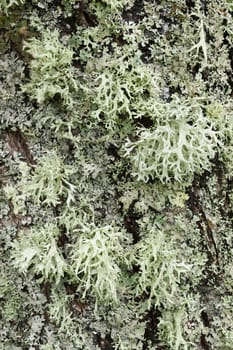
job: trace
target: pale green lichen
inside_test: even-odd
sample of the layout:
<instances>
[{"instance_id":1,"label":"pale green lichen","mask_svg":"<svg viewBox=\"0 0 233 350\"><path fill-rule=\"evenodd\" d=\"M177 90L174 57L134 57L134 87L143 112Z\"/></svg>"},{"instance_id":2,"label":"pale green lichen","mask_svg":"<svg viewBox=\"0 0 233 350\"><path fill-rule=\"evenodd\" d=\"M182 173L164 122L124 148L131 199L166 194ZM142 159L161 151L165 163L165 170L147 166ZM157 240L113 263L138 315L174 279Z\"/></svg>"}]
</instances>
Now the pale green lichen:
<instances>
[{"instance_id":1,"label":"pale green lichen","mask_svg":"<svg viewBox=\"0 0 233 350\"><path fill-rule=\"evenodd\" d=\"M55 282L57 285L67 270L67 265L57 244L59 238L60 232L55 224L45 224L45 228L39 227L34 227L28 232L20 231L18 240L13 243L12 249L12 260L14 267L18 269L21 272L26 274L28 272L39 277L41 281L46 280L50 280Z\"/></svg>"},{"instance_id":2,"label":"pale green lichen","mask_svg":"<svg viewBox=\"0 0 233 350\"><path fill-rule=\"evenodd\" d=\"M22 88L24 92L26 92L40 104L57 96L61 99L64 105L69 109L71 109L73 105L73 99L72 94L78 90L78 84L73 76L72 62L73 56L73 51L61 43L59 39L59 31L52 31L47 30L42 33L42 38L41 39L32 38L24 43L24 49L31 55L32 59L30 63L30 81L25 84Z\"/></svg>"},{"instance_id":3,"label":"pale green lichen","mask_svg":"<svg viewBox=\"0 0 233 350\"><path fill-rule=\"evenodd\" d=\"M17 6L24 3L26 1L24 0L1 0L0 3L0 11L2 11L8 15L8 13L11 8L12 7Z\"/></svg>"},{"instance_id":4,"label":"pale green lichen","mask_svg":"<svg viewBox=\"0 0 233 350\"><path fill-rule=\"evenodd\" d=\"M172 349L177 350L181 349L185 350L189 349L187 341L184 338L182 332L183 334L183 327L182 323L184 315L184 311L181 307L180 309L176 310L171 311L173 312L167 311L163 313L159 323L159 335L161 340L165 340L166 344L170 344L169 345Z\"/></svg>"},{"instance_id":5,"label":"pale green lichen","mask_svg":"<svg viewBox=\"0 0 233 350\"><path fill-rule=\"evenodd\" d=\"M121 272L120 267L121 259L122 261L123 249L120 242L123 240L123 235L120 230L109 225L108 226L98 227L92 224L83 223L82 226L78 227L74 230L76 237L70 248L69 258L74 281L77 281L77 290L81 295L83 299L88 295L96 298L96 302L101 301L114 302L118 302L118 292L120 285Z\"/></svg>"},{"instance_id":6,"label":"pale green lichen","mask_svg":"<svg viewBox=\"0 0 233 350\"><path fill-rule=\"evenodd\" d=\"M141 106L150 104L152 100L158 98L159 92L159 76L152 66L143 66L139 57L137 57L137 53L131 52L132 57L129 56L129 53L124 53L120 52L114 57L109 57L107 65L106 65L105 61L101 62L104 66L103 72L96 77L95 90L96 94L94 102L96 103L95 111L91 114L98 119L103 115L105 120L105 126L112 131L128 120L139 119L142 115ZM108 56L106 54L105 60Z\"/></svg>"},{"instance_id":7,"label":"pale green lichen","mask_svg":"<svg viewBox=\"0 0 233 350\"><path fill-rule=\"evenodd\" d=\"M0 349L83 350L119 349L124 350L150 350L160 348L175 350L210 348L231 349L232 340L231 313L232 295L232 187L232 83L231 54L233 26L230 1L213 2L160 0L155 7L152 1L63 0L58 2L48 1L32 1L18 7L11 2L2 2L0 7L12 4L7 15L2 13L0 44L2 48L0 90L1 94L0 179L1 188L0 241L1 266L0 275ZM16 28L25 40L23 53L14 37Z\"/></svg>"},{"instance_id":8,"label":"pale green lichen","mask_svg":"<svg viewBox=\"0 0 233 350\"><path fill-rule=\"evenodd\" d=\"M130 253L129 259L129 263L138 266L139 270L135 277L134 288L135 296L138 297L144 293L148 294L148 308L150 308L152 303L156 306L169 305L176 303L179 291L179 285L183 276L186 274L190 274L192 270L192 265L185 261L180 257L178 252L174 249L171 237L168 237L168 235L155 226L150 228L144 239L136 244Z\"/></svg>"},{"instance_id":9,"label":"pale green lichen","mask_svg":"<svg viewBox=\"0 0 233 350\"><path fill-rule=\"evenodd\" d=\"M64 198L68 206L74 201L75 186L69 182L69 177L76 171L71 167L65 165L55 151L53 151L41 157L34 171L24 162L19 163L20 179L16 186L8 185L5 187L5 191L7 198L13 201L15 213L22 212L25 207L25 203L26 199L31 199L33 203L38 204L36 205L42 204L55 206L61 202L61 198Z\"/></svg>"},{"instance_id":10,"label":"pale green lichen","mask_svg":"<svg viewBox=\"0 0 233 350\"><path fill-rule=\"evenodd\" d=\"M204 170L210 169L211 161L214 157L218 148L221 144L221 138L214 128L205 118L201 111L201 108L183 105L177 105L175 101L170 105L165 105L163 115L159 116L154 128L149 129L141 128L137 131L138 140L132 142L128 140L125 145L125 156L129 157L133 167L132 174L139 180L147 182L151 179L158 179L163 183L168 183L173 181L190 183L195 173L200 173Z\"/></svg>"}]
</instances>

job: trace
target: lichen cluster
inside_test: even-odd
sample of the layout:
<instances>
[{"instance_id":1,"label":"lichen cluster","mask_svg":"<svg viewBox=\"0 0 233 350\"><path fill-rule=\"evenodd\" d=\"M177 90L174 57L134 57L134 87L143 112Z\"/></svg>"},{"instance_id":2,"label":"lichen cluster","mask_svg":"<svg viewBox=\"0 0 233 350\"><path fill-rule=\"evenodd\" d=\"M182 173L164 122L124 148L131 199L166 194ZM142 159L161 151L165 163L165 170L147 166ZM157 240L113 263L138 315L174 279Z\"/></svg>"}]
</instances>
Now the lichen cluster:
<instances>
[{"instance_id":1,"label":"lichen cluster","mask_svg":"<svg viewBox=\"0 0 233 350\"><path fill-rule=\"evenodd\" d=\"M233 169L233 108L232 95L233 39L232 2L225 0L212 1L158 0L63 0L59 1L1 0L0 5L0 204L0 350L231 350L233 345L233 284L232 280L233 242L232 214L233 210L232 173Z\"/></svg>"}]
</instances>

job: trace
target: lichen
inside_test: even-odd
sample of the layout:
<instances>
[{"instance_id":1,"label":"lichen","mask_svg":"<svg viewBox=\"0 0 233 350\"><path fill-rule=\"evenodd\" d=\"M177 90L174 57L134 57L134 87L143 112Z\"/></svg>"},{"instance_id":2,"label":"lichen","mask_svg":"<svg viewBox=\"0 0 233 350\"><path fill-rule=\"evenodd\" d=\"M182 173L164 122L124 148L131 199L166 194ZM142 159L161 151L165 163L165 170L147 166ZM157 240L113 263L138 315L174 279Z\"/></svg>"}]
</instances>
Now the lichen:
<instances>
[{"instance_id":1,"label":"lichen","mask_svg":"<svg viewBox=\"0 0 233 350\"><path fill-rule=\"evenodd\" d=\"M8 15L9 9L14 6L17 5L23 4L26 1L24 0L1 0L0 5L0 11L2 11Z\"/></svg>"},{"instance_id":2,"label":"lichen","mask_svg":"<svg viewBox=\"0 0 233 350\"><path fill-rule=\"evenodd\" d=\"M73 105L72 93L78 90L78 84L75 80L72 73L72 67L73 51L67 47L64 46L59 40L59 31L50 31L48 30L43 32L41 40L40 39L32 38L25 42L24 48L32 57L30 65L31 66L30 75L30 81L23 85L23 91L26 92L40 104L57 96L59 96L67 108L71 109Z\"/></svg>"},{"instance_id":3,"label":"lichen","mask_svg":"<svg viewBox=\"0 0 233 350\"><path fill-rule=\"evenodd\" d=\"M208 1L162 0L154 3L149 0L85 0L1 1L0 6L0 57L0 91L2 98L0 109L0 258L0 349L82 350L223 349L231 350L233 341L232 324L232 212L233 208L232 171L233 120L232 115L232 59L233 29L231 0Z\"/></svg>"},{"instance_id":4,"label":"lichen","mask_svg":"<svg viewBox=\"0 0 233 350\"><path fill-rule=\"evenodd\" d=\"M189 184L193 179L195 173L200 173L204 170L208 170L211 164L210 162L214 157L218 149L221 145L221 136L205 118L201 110L201 106L195 105L180 105L175 101L162 107L163 111L158 117L158 121L155 123L155 127L150 130L146 128L138 128L137 133L138 140L133 142L128 140L125 145L125 156L129 157L133 167L132 175L138 179L147 182L151 179L158 179L163 183L168 183L174 180L178 182L185 182Z\"/></svg>"}]
</instances>

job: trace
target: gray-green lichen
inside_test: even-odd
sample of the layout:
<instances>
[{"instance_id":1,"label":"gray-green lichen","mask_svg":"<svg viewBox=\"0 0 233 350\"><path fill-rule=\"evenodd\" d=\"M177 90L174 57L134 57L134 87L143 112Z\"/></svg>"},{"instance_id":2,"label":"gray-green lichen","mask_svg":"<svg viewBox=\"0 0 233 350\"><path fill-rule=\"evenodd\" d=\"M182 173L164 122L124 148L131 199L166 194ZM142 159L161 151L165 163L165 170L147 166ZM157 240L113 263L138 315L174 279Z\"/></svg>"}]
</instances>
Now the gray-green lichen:
<instances>
[{"instance_id":1,"label":"gray-green lichen","mask_svg":"<svg viewBox=\"0 0 233 350\"><path fill-rule=\"evenodd\" d=\"M233 244L232 214L233 208L232 173L233 168L232 63L233 26L231 1L150 1L116 0L8 1L0 1L0 91L1 95L0 120L0 350L205 350L231 350L233 342L232 312L233 298L232 274Z\"/></svg>"}]
</instances>

